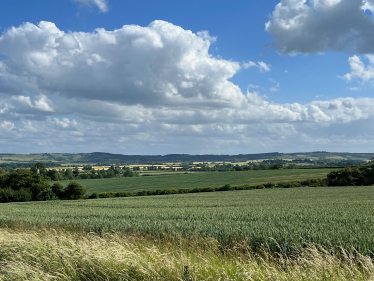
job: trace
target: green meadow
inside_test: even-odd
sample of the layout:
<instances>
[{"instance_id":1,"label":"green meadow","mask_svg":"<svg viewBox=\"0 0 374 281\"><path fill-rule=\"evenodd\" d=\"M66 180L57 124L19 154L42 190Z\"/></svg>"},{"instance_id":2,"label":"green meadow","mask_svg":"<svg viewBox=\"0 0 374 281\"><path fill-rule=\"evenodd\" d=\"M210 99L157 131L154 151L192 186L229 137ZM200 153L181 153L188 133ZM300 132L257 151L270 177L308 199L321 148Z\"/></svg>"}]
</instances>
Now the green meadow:
<instances>
[{"instance_id":1,"label":"green meadow","mask_svg":"<svg viewBox=\"0 0 374 281\"><path fill-rule=\"evenodd\" d=\"M160 174L154 173L150 176L130 177L99 179L92 179L78 180L76 181L86 187L89 193L96 192L114 192L121 191L136 192L145 190L170 189L192 188L210 186L216 187L221 186L227 183L234 185L248 184L252 185L261 184L272 182L281 182L299 180L304 180L308 178L324 178L333 169L291 169L287 170L269 170L249 171L227 172L200 172L190 173ZM71 181L59 181L62 185L66 186Z\"/></svg>"},{"instance_id":2,"label":"green meadow","mask_svg":"<svg viewBox=\"0 0 374 281\"><path fill-rule=\"evenodd\" d=\"M102 199L13 203L0 204L0 280L115 280L122 281L177 280L184 281L223 280L227 281L266 280L337 280L374 280L373 252L374 248L374 186L362 187L307 187L218 192Z\"/></svg>"}]
</instances>

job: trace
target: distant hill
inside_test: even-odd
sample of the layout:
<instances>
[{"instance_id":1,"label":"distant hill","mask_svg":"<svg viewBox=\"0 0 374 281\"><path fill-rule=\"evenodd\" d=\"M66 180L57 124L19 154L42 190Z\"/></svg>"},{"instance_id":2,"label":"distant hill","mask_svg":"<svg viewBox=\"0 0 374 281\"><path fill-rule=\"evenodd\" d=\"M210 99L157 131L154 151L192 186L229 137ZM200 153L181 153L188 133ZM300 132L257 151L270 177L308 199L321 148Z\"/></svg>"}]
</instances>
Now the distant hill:
<instances>
[{"instance_id":1,"label":"distant hill","mask_svg":"<svg viewBox=\"0 0 374 281\"><path fill-rule=\"evenodd\" d=\"M179 162L243 162L253 160L276 159L309 159L328 158L340 160L369 160L374 157L374 153L358 153L336 152L317 151L315 152L285 153L272 152L270 153L250 154L228 155L199 155L179 154L157 155L127 155L98 152L88 153L54 153L32 154L0 154L0 163L9 163L43 162L53 162L61 164L95 164L99 163L108 164L129 164L144 163L154 164L158 163Z\"/></svg>"}]
</instances>

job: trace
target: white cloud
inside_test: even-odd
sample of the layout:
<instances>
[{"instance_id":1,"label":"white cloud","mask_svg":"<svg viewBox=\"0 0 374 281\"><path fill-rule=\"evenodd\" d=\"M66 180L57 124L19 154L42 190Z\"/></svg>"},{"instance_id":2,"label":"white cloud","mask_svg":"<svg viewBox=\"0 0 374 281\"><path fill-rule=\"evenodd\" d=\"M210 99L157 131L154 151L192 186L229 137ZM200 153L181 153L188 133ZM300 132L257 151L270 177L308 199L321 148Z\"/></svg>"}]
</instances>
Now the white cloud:
<instances>
[{"instance_id":1,"label":"white cloud","mask_svg":"<svg viewBox=\"0 0 374 281\"><path fill-rule=\"evenodd\" d=\"M53 123L62 128L62 129L73 128L77 125L77 123L75 119L71 120L67 118L62 118L61 120L55 117Z\"/></svg>"},{"instance_id":2,"label":"white cloud","mask_svg":"<svg viewBox=\"0 0 374 281\"><path fill-rule=\"evenodd\" d=\"M71 126L71 119L67 120L60 118L41 121L35 120L25 120L11 130L1 131L0 140L8 139L7 146L8 151L17 144L18 148L22 152L73 152L107 151L133 154L178 153L247 153L272 151L297 150L306 151L323 149L336 151L343 149L350 151L370 151L374 144L373 116L374 108L374 99L340 99L323 102L316 102L306 105L295 104L283 105L274 104L263 101L260 96L253 95L250 99L256 102L253 106L238 112L227 110L215 112L206 112L206 123L202 122L193 125L192 119L185 123L181 123L188 113L184 112L179 119L175 116L162 121L141 122L136 124L97 122L88 119L84 120L78 117L75 125ZM179 120L178 124L170 122ZM1 145L0 150L6 147Z\"/></svg>"},{"instance_id":3,"label":"white cloud","mask_svg":"<svg viewBox=\"0 0 374 281\"><path fill-rule=\"evenodd\" d=\"M1 122L0 123L0 129L8 130L12 130L14 128L14 124L11 122L7 121L3 121Z\"/></svg>"},{"instance_id":4,"label":"white cloud","mask_svg":"<svg viewBox=\"0 0 374 281\"><path fill-rule=\"evenodd\" d=\"M273 86L269 89L270 91L275 92L279 91L280 85L280 83L275 80L271 78L269 78L269 81L273 83L275 85Z\"/></svg>"},{"instance_id":5,"label":"white cloud","mask_svg":"<svg viewBox=\"0 0 374 281\"><path fill-rule=\"evenodd\" d=\"M83 102L72 101L69 107L75 115L86 120L93 120L97 122L132 124L154 124L158 123L180 125L219 124L251 124L259 122L272 123L288 123L292 122L315 123L326 122L327 124L334 123L349 122L374 117L374 99L370 98L362 98L358 99L348 98L343 98L327 101L316 101L306 104L292 103L294 104L278 104L266 101L261 95L255 92L247 92L246 99L238 108L213 108L209 109L193 108L174 108L162 107L148 108L139 105L135 106L128 106L96 101Z\"/></svg>"},{"instance_id":6,"label":"white cloud","mask_svg":"<svg viewBox=\"0 0 374 281\"><path fill-rule=\"evenodd\" d=\"M249 61L246 63L242 63L242 66L244 69L248 69L249 68L258 66L255 62Z\"/></svg>"},{"instance_id":7,"label":"white cloud","mask_svg":"<svg viewBox=\"0 0 374 281\"><path fill-rule=\"evenodd\" d=\"M363 1L364 5L363 4L362 8L364 11L368 10L372 12L373 14L374 10L374 1L372 0L368 0L364 1L366 0Z\"/></svg>"},{"instance_id":8,"label":"white cloud","mask_svg":"<svg viewBox=\"0 0 374 281\"><path fill-rule=\"evenodd\" d=\"M279 91L279 88L275 86L272 87L268 89L272 92L276 92Z\"/></svg>"},{"instance_id":9,"label":"white cloud","mask_svg":"<svg viewBox=\"0 0 374 281\"><path fill-rule=\"evenodd\" d=\"M348 81L349 81L355 78L361 79L363 82L367 82L373 79L374 79L374 64L373 57L371 56L367 56L368 60L369 58L369 63L366 67L365 65L361 59L361 58L355 55L348 59L349 65L350 63L351 72L342 77Z\"/></svg>"},{"instance_id":10,"label":"white cloud","mask_svg":"<svg viewBox=\"0 0 374 281\"><path fill-rule=\"evenodd\" d=\"M108 4L106 0L73 0L71 1L78 2L88 5L96 5L99 9L100 11L104 13L108 12L109 9Z\"/></svg>"},{"instance_id":11,"label":"white cloud","mask_svg":"<svg viewBox=\"0 0 374 281\"><path fill-rule=\"evenodd\" d=\"M307 53L318 53L330 50L350 52L365 54L374 52L374 22L369 16L365 16L364 10L368 9L373 11L373 5L374 1L350 0L316 0L312 1L300 0L282 0L275 8L272 14L271 20L266 23L266 31L275 38L278 51L286 54Z\"/></svg>"},{"instance_id":12,"label":"white cloud","mask_svg":"<svg viewBox=\"0 0 374 281\"><path fill-rule=\"evenodd\" d=\"M13 100L14 100L16 104L20 105L18 108L22 107L24 111L23 110L23 113L27 113L25 111L32 110L33 112L38 111L49 112L53 112L54 110L53 106L52 101L45 96L43 95L39 95L33 102L29 96L13 96Z\"/></svg>"},{"instance_id":13,"label":"white cloud","mask_svg":"<svg viewBox=\"0 0 374 281\"><path fill-rule=\"evenodd\" d=\"M195 106L234 106L244 99L239 87L228 80L241 68L239 63L212 57L208 52L211 42L206 31L198 35L163 21L155 21L147 27L128 25L113 31L98 29L92 33L77 32L65 33L49 22L41 22L38 26L28 23L24 24L17 28L11 28L0 37L0 53L6 55L7 60L0 62L0 92L21 95L25 92L71 98L80 98L90 100L105 100L129 105L138 104L149 106L161 105L174 106L188 105Z\"/></svg>"},{"instance_id":14,"label":"white cloud","mask_svg":"<svg viewBox=\"0 0 374 281\"><path fill-rule=\"evenodd\" d=\"M207 32L197 34L163 21L155 21L147 27L128 26L112 31L98 29L91 33L81 32L64 33L52 23L42 22L37 26L29 23L8 30L0 38L0 54L6 55L6 59L0 62L0 151L31 152L76 151L108 151L134 154L177 153L247 153L282 149L292 143L295 150L328 150L328 148L349 150L358 146L370 150L374 143L374 98L343 98L327 101L316 101L305 104L283 104L271 102L256 92L243 93L238 86L228 80L246 65L216 57L208 53L213 40ZM259 61L255 67L264 71L270 70L270 65ZM276 80L270 80L278 90L280 85ZM258 89L256 84L247 87Z\"/></svg>"},{"instance_id":15,"label":"white cloud","mask_svg":"<svg viewBox=\"0 0 374 281\"><path fill-rule=\"evenodd\" d=\"M260 72L269 72L271 67L271 65L264 62L260 61L257 63L250 61L246 63L242 63L241 67L245 69L247 69L253 67L258 67L260 70Z\"/></svg>"},{"instance_id":16,"label":"white cloud","mask_svg":"<svg viewBox=\"0 0 374 281\"><path fill-rule=\"evenodd\" d=\"M269 64L267 64L261 61L259 61L258 64L259 67L261 72L269 72L270 70L271 65Z\"/></svg>"}]
</instances>

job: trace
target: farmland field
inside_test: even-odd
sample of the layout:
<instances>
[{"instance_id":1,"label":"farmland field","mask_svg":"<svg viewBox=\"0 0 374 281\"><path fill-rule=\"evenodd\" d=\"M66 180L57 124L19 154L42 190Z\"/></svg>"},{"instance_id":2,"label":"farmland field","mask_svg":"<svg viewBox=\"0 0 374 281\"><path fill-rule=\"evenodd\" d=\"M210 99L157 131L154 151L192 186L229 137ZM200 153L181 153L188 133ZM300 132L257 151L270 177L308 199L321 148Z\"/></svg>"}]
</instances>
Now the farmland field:
<instances>
[{"instance_id":1,"label":"farmland field","mask_svg":"<svg viewBox=\"0 0 374 281\"><path fill-rule=\"evenodd\" d=\"M230 172L200 172L184 174L176 173L176 174L144 176L138 177L129 177L102 179L96 179L76 180L81 184L86 187L89 193L94 192L112 192L123 191L134 192L146 190L151 190L175 188L175 189L211 186L217 187L229 183L233 185L248 184L252 185L274 182L281 182L297 180L305 180L308 178L324 178L333 169L292 169L288 170L266 170L252 171ZM62 185L66 186L70 181L60 181Z\"/></svg>"},{"instance_id":2,"label":"farmland field","mask_svg":"<svg viewBox=\"0 0 374 281\"><path fill-rule=\"evenodd\" d=\"M304 187L300 188L218 192L195 194L101 199L73 201L56 201L0 204L0 222L21 221L31 224L41 223L46 225L73 224L78 225L87 231L102 233L113 231L135 232L149 234L155 237L161 237L166 234L188 237L215 237L222 245L230 245L235 241L246 241L255 251L263 244L268 245L273 252L280 250L274 241L278 242L281 250L286 252L296 245L302 245L305 241L317 243L328 248L342 246L348 249L352 246L363 254L373 254L374 246L374 187Z\"/></svg>"}]
</instances>

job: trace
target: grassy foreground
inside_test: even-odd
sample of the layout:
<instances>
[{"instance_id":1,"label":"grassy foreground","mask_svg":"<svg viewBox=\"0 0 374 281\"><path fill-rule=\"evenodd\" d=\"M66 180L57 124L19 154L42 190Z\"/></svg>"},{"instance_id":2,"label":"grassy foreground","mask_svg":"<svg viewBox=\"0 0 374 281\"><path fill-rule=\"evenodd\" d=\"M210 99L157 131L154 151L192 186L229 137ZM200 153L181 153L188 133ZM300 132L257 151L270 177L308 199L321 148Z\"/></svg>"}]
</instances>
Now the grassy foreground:
<instances>
[{"instance_id":1,"label":"grassy foreground","mask_svg":"<svg viewBox=\"0 0 374 281\"><path fill-rule=\"evenodd\" d=\"M220 249L219 243L213 239L199 239L195 240L177 239L169 237L162 240L158 240L148 236L134 235L108 234L101 236L89 233L48 228L27 227L20 225L12 228L0 227L0 280L39 280L119 280L137 281L146 280L181 280L185 281L190 280L196 281L201 280L296 280L374 280L374 265L371 259L356 252L350 252L342 251L339 257L313 245L309 245L296 257L291 256L286 258L281 255L271 254L265 250L254 253L248 248L234 248L224 253Z\"/></svg>"},{"instance_id":2,"label":"grassy foreground","mask_svg":"<svg viewBox=\"0 0 374 281\"><path fill-rule=\"evenodd\" d=\"M148 176L99 179L94 179L78 180L76 181L86 187L89 193L96 192L115 192L119 191L136 192L146 190L192 188L210 186L216 187L221 186L227 183L234 185L248 184L252 185L261 184L272 182L280 182L302 180L309 178L324 178L333 169L292 169L288 170L268 170L252 171L230 172L200 172L184 174L177 173L167 175L163 174ZM67 186L70 181L59 181L62 185Z\"/></svg>"},{"instance_id":3,"label":"grassy foreground","mask_svg":"<svg viewBox=\"0 0 374 281\"><path fill-rule=\"evenodd\" d=\"M273 252L279 251L279 245L284 253L291 254L294 248L303 247L310 242L337 250L342 246L347 249L353 247L363 254L373 256L374 248L374 186L369 187L304 187L300 188L215 192L210 193L100 199L73 201L55 201L0 204L0 222L8 222L21 221L33 225L43 224L48 225L74 225L87 232L104 233L115 231L147 234L162 240L167 235L192 239L213 237L226 247L232 247L244 243L254 251L259 251L264 244Z\"/></svg>"}]
</instances>

